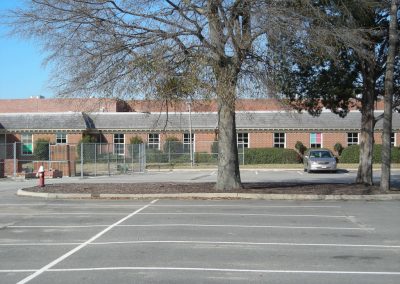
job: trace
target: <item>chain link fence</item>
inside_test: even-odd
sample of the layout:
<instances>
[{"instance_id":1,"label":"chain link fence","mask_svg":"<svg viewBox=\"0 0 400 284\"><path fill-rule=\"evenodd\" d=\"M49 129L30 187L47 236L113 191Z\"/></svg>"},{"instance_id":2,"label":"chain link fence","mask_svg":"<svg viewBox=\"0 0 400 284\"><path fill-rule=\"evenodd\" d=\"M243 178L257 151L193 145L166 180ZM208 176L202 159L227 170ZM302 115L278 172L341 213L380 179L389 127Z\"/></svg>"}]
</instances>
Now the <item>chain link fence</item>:
<instances>
[{"instance_id":1,"label":"chain link fence","mask_svg":"<svg viewBox=\"0 0 400 284\"><path fill-rule=\"evenodd\" d=\"M126 174L138 172L144 172L146 168L146 153L144 144L109 144L87 143L77 145L77 151L78 157L76 161L77 167L77 175L84 176L113 175L120 174Z\"/></svg>"},{"instance_id":2,"label":"chain link fence","mask_svg":"<svg viewBox=\"0 0 400 284\"><path fill-rule=\"evenodd\" d=\"M163 144L116 144L94 143L66 144L53 144L41 142L32 144L19 142L0 144L0 173L4 176L31 176L36 173L39 167L43 165L46 171L62 172L62 176L98 176L140 173L148 169L172 169L178 167L209 166L216 166L218 162L218 141L197 141L191 145L180 141L167 141ZM238 155L240 164L246 164L246 149L238 146Z\"/></svg>"}]
</instances>

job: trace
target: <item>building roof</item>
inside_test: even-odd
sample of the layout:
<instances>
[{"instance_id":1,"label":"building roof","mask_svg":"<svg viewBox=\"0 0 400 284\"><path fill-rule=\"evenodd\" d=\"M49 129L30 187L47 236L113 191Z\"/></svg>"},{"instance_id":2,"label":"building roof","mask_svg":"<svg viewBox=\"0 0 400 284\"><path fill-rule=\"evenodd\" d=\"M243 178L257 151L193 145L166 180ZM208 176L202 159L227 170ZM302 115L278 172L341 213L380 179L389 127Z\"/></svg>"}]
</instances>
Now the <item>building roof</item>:
<instances>
[{"instance_id":1,"label":"building roof","mask_svg":"<svg viewBox=\"0 0 400 284\"><path fill-rule=\"evenodd\" d=\"M67 113L20 113L0 114L0 131L16 132L21 131L75 131L96 130L108 132L127 131L189 131L191 119L192 130L212 131L218 128L217 112L190 113L185 112L179 113L91 113L69 112ZM361 114L357 111L349 113L344 119L330 112L322 112L320 116L314 117L306 113L282 112L236 112L236 124L239 131L261 130L268 131L311 131L315 130L326 131L360 131ZM393 130L400 130L400 113L393 113ZM382 119L376 125L376 130L382 130ZM376 117L383 112L376 112Z\"/></svg>"},{"instance_id":2,"label":"building roof","mask_svg":"<svg viewBox=\"0 0 400 284\"><path fill-rule=\"evenodd\" d=\"M238 112L236 115L236 125L238 130L310 130L335 131L352 130L356 131L360 129L361 121L361 115L359 111L350 112L344 119L330 112L322 112L320 116L314 117L306 113L282 112ZM174 131L188 131L190 123L189 118L189 113L183 113L98 113L89 114L96 129L101 130L111 130L116 131L120 130L141 131L159 131L163 130ZM196 130L213 130L218 127L217 118L217 113L191 113L191 119L192 129ZM394 112L393 117L393 129L400 130L400 114ZM381 120L375 125L377 130L383 129ZM382 113L377 112L376 116Z\"/></svg>"},{"instance_id":3,"label":"building roof","mask_svg":"<svg viewBox=\"0 0 400 284\"><path fill-rule=\"evenodd\" d=\"M16 113L0 114L0 130L5 131L5 130L13 132L28 131L44 131L48 130L55 131L83 131L87 129L89 124L85 117L82 113L78 112L68 112L66 113Z\"/></svg>"}]
</instances>

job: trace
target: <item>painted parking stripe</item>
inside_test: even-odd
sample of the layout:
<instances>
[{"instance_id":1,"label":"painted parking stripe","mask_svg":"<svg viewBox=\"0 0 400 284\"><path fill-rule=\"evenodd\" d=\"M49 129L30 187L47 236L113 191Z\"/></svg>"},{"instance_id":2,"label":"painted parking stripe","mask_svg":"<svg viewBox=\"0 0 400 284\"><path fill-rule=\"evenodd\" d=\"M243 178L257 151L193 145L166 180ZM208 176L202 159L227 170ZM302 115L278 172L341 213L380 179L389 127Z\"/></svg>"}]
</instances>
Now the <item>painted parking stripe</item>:
<instances>
[{"instance_id":1,"label":"painted parking stripe","mask_svg":"<svg viewBox=\"0 0 400 284\"><path fill-rule=\"evenodd\" d=\"M250 225L210 224L188 224L184 223L180 224L173 223L169 224L135 224L117 225L113 227L212 227L235 228L265 228L288 229L309 229L342 230L353 230L370 231L374 231L376 228L368 227L344 227L322 226L292 226L270 225ZM56 229L79 228L90 228L103 227L107 227L110 225L67 225L63 226L59 225L53 225L39 226L41 225L33 226L23 226L17 225L15 226L9 226L6 228L16 229L20 229L24 228L29 229L41 229L52 228Z\"/></svg>"},{"instance_id":2,"label":"painted parking stripe","mask_svg":"<svg viewBox=\"0 0 400 284\"><path fill-rule=\"evenodd\" d=\"M279 214L257 213L214 213L210 212L206 213L202 212L148 212L144 213L140 213L139 215L165 215L163 216L170 215L196 215L201 216L205 215L210 216L208 215L217 216L253 216L276 217L301 217L314 218L312 217L319 218L346 218L353 217L355 216L337 215L328 215L306 214Z\"/></svg>"},{"instance_id":3,"label":"painted parking stripe","mask_svg":"<svg viewBox=\"0 0 400 284\"><path fill-rule=\"evenodd\" d=\"M351 218L355 218L354 216L338 215L326 215L304 214L268 214L256 213L252 214L252 213L247 214L235 213L211 213L197 212L199 213L191 212L187 212L189 213L183 212L160 212L155 213L142 213L137 215L197 215L201 216L206 215L229 216L253 216L276 217L288 217L321 218L338 218L336 219L344 218L346 219ZM78 214L84 215L91 214L98 215L95 213L84 213L71 213L71 215L80 215ZM110 215L119 215L123 213L116 213L110 212L109 216ZM44 213L44 215L54 215L50 213ZM9 226L12 227L27 227L25 226ZM42 216L43 214L32 215L35 216ZM61 215L59 214L53 214L56 215Z\"/></svg>"},{"instance_id":4,"label":"painted parking stripe","mask_svg":"<svg viewBox=\"0 0 400 284\"><path fill-rule=\"evenodd\" d=\"M284 214L250 213L215 213L193 212L150 212L146 213L142 213L137 215L197 215L201 216L202 215L225 216L254 216L277 217L308 217L331 218L347 218L350 216L338 215L324 215L302 214ZM45 213L0 213L0 216L59 216L63 216L63 215L67 216L94 215L105 215L109 216L114 215L126 215L126 212L73 212L58 213L56 212L49 212Z\"/></svg>"},{"instance_id":5,"label":"painted parking stripe","mask_svg":"<svg viewBox=\"0 0 400 284\"><path fill-rule=\"evenodd\" d=\"M400 249L400 245L391 245L369 244L349 244L327 243L291 243L269 242L232 242L224 241L220 242L216 241L168 241L157 240L153 241L126 241L104 242L93 242L88 245L91 246L105 246L109 245L146 244L187 244L194 245L198 244L203 245L219 245L217 246L226 245L231 246L235 245L243 247L244 246L282 246L313 247L332 247L361 248L388 249L392 250L395 249ZM5 244L0 244L0 246L6 247L11 246L9 247L28 246L70 246L79 244L81 243L9 243Z\"/></svg>"},{"instance_id":6,"label":"painted parking stripe","mask_svg":"<svg viewBox=\"0 0 400 284\"><path fill-rule=\"evenodd\" d=\"M328 230L348 230L369 231L374 231L376 228L366 227L340 227L318 226L289 226L267 225L231 225L221 224L217 225L205 224L147 224L139 224L135 225L122 225L118 227L218 227L241 228L253 228L286 229L305 229Z\"/></svg>"},{"instance_id":7,"label":"painted parking stripe","mask_svg":"<svg viewBox=\"0 0 400 284\"><path fill-rule=\"evenodd\" d=\"M295 246L318 247L341 247L364 248L368 248L391 249L400 249L400 245L390 245L362 244L339 244L331 243L333 244L325 243L290 243L268 242L229 242L225 241L221 242L205 241L128 241L124 242L94 242L90 245L100 245L123 244L149 244L157 243L164 244L168 243L175 244L197 244L220 245L233 245L244 246L242 245L251 246Z\"/></svg>"},{"instance_id":8,"label":"painted parking stripe","mask_svg":"<svg viewBox=\"0 0 400 284\"><path fill-rule=\"evenodd\" d=\"M37 203L35 204L0 204L0 206L11 206L9 207L16 206L20 207L23 206L38 206L55 207L82 208L83 206L86 208L96 208L101 207L99 208L116 207L140 207L144 204L135 205L131 204L72 204L55 204ZM249 208L250 204L188 204L170 204L164 205L160 204L156 204L151 207L217 207L225 207L240 208L242 207ZM251 208L341 208L341 206L327 205L258 205L260 206L251 204Z\"/></svg>"},{"instance_id":9,"label":"painted parking stripe","mask_svg":"<svg viewBox=\"0 0 400 284\"><path fill-rule=\"evenodd\" d=\"M17 284L22 284L27 283L48 270L59 263L96 240L116 226L127 220L141 211L147 208L156 202L158 200L156 200L151 201L151 202L121 219L108 227L91 238L85 242L80 244L80 245L66 253L50 263L44 266L32 274L18 282Z\"/></svg>"},{"instance_id":10,"label":"painted parking stripe","mask_svg":"<svg viewBox=\"0 0 400 284\"><path fill-rule=\"evenodd\" d=\"M125 270L138 271L182 271L215 272L245 273L285 274L315 274L338 275L368 275L391 276L400 276L400 272L392 271L356 271L314 270L269 270L265 269L261 270L253 269L238 269L216 268L188 267L99 267L95 268L84 268L62 269L48 269L47 272L72 272L95 271L121 271ZM0 270L0 273L24 273L34 271L29 269L27 270Z\"/></svg>"}]
</instances>

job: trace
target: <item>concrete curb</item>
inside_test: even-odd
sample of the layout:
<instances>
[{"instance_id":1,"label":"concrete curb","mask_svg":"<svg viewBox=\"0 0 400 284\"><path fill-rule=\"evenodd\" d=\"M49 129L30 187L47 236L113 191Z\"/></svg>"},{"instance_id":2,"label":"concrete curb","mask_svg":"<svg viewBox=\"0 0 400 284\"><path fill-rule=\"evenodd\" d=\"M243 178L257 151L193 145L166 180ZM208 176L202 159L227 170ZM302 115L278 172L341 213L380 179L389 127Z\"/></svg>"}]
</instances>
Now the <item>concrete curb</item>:
<instances>
[{"instance_id":1,"label":"concrete curb","mask_svg":"<svg viewBox=\"0 0 400 284\"><path fill-rule=\"evenodd\" d=\"M185 193L163 194L77 194L55 193L49 193L31 192L20 189L16 192L18 196L32 197L36 197L50 199L238 199L261 200L310 200L308 201L317 200L349 200L372 201L377 201L400 200L400 194L365 195L326 195L292 194L261 194L239 193Z\"/></svg>"}]
</instances>

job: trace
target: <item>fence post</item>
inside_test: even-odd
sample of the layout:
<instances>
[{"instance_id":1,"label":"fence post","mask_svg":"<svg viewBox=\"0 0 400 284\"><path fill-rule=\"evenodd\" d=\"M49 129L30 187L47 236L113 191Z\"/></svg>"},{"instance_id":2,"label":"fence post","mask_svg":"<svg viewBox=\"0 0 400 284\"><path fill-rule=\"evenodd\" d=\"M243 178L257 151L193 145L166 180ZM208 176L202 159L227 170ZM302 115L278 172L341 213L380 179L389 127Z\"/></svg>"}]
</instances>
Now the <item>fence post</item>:
<instances>
[{"instance_id":1,"label":"fence post","mask_svg":"<svg viewBox=\"0 0 400 284\"><path fill-rule=\"evenodd\" d=\"M13 176L16 177L17 167L17 151L16 142L14 142L13 147Z\"/></svg>"},{"instance_id":2,"label":"fence post","mask_svg":"<svg viewBox=\"0 0 400 284\"><path fill-rule=\"evenodd\" d=\"M107 161L108 173L109 177L111 175L110 170L110 157L109 144L107 144Z\"/></svg>"},{"instance_id":3,"label":"fence post","mask_svg":"<svg viewBox=\"0 0 400 284\"><path fill-rule=\"evenodd\" d=\"M142 148L141 146L142 151L140 152L142 152L141 157L141 166L142 168L141 170L144 174L145 170L147 161L146 159L147 157L145 144L141 144Z\"/></svg>"},{"instance_id":4,"label":"fence post","mask_svg":"<svg viewBox=\"0 0 400 284\"><path fill-rule=\"evenodd\" d=\"M83 149L84 147L84 143L81 143L81 154L80 152L81 156L81 178L83 178L83 155L84 151Z\"/></svg>"},{"instance_id":5,"label":"fence post","mask_svg":"<svg viewBox=\"0 0 400 284\"><path fill-rule=\"evenodd\" d=\"M48 157L49 166L48 164L49 169L52 168L52 164L51 160L52 162L51 155L51 146L49 141L48 146L48 155L49 159Z\"/></svg>"},{"instance_id":6,"label":"fence post","mask_svg":"<svg viewBox=\"0 0 400 284\"><path fill-rule=\"evenodd\" d=\"M171 141L167 141L168 145L168 163L171 163L171 156L170 145Z\"/></svg>"},{"instance_id":7,"label":"fence post","mask_svg":"<svg viewBox=\"0 0 400 284\"><path fill-rule=\"evenodd\" d=\"M123 173L125 174L127 172L126 169L126 145L124 142L123 147Z\"/></svg>"},{"instance_id":8,"label":"fence post","mask_svg":"<svg viewBox=\"0 0 400 284\"><path fill-rule=\"evenodd\" d=\"M137 144L128 144L128 150L130 146L131 147L131 151L132 167L132 175L134 172L134 148L135 148Z\"/></svg>"},{"instance_id":9,"label":"fence post","mask_svg":"<svg viewBox=\"0 0 400 284\"><path fill-rule=\"evenodd\" d=\"M95 176L97 176L97 145L99 144L95 143L94 144L94 154L95 170Z\"/></svg>"}]
</instances>

